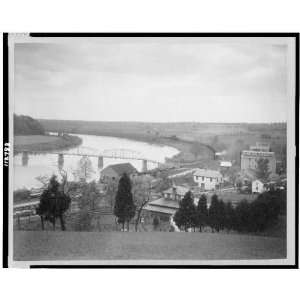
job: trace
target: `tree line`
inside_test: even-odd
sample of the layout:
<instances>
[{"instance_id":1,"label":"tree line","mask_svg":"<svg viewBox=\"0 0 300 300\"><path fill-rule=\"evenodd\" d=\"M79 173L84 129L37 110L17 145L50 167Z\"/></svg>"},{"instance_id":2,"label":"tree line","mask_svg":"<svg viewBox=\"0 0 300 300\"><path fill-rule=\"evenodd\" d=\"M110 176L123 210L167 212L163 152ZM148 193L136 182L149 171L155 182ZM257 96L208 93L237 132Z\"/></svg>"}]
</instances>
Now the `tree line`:
<instances>
[{"instance_id":1,"label":"tree line","mask_svg":"<svg viewBox=\"0 0 300 300\"><path fill-rule=\"evenodd\" d=\"M62 231L66 230L65 221L65 213L69 208L71 203L71 199L65 189L66 182L65 180L60 184L54 174L50 179L47 188L44 189L41 196L39 205L36 210L36 213L40 216L41 220L42 230L44 230L44 222L48 221L53 224L53 228L55 231L56 219L60 220L61 229Z\"/></svg>"},{"instance_id":2,"label":"tree line","mask_svg":"<svg viewBox=\"0 0 300 300\"><path fill-rule=\"evenodd\" d=\"M58 182L57 178L54 174L50 179L41 177L40 181L44 184L44 189L40 198L40 202L36 210L41 219L42 230L44 230L46 221L51 222L55 231L56 220L59 219L61 226L61 230L66 230L65 219L65 214L70 207L71 201L70 193L74 190L80 190L76 201L79 207L79 221L76 226L76 230L81 231L90 231L93 216L92 211L96 209L97 203L101 196L96 186L95 181L87 182L87 176L89 168L82 168L81 166L80 170L85 172L79 174L80 181L76 183L74 182L67 182L67 176L65 175L61 183ZM140 221L143 208L150 200L150 193L151 187L150 178L146 176L142 178L131 180L125 172L121 177L119 181L113 205L113 212L116 217L118 222L124 230L126 224L129 231L129 222L135 217L135 229L137 232ZM65 174L61 172L62 177Z\"/></svg>"},{"instance_id":3,"label":"tree line","mask_svg":"<svg viewBox=\"0 0 300 300\"><path fill-rule=\"evenodd\" d=\"M17 135L43 135L45 134L45 130L41 124L36 120L28 116L22 115L18 115L14 114L14 134Z\"/></svg>"},{"instance_id":4,"label":"tree line","mask_svg":"<svg viewBox=\"0 0 300 300\"><path fill-rule=\"evenodd\" d=\"M191 228L195 231L197 228L201 232L204 227L210 227L212 232L218 232L222 230L244 232L261 232L276 222L280 214L284 214L286 211L286 191L271 191L260 194L254 201L250 202L243 200L234 207L230 201L226 203L215 194L211 198L211 202L209 208L207 204L207 198L205 194L202 194L196 206L191 192L186 193L184 197L179 204L179 208L174 216L174 221L179 228L186 231Z\"/></svg>"}]
</instances>

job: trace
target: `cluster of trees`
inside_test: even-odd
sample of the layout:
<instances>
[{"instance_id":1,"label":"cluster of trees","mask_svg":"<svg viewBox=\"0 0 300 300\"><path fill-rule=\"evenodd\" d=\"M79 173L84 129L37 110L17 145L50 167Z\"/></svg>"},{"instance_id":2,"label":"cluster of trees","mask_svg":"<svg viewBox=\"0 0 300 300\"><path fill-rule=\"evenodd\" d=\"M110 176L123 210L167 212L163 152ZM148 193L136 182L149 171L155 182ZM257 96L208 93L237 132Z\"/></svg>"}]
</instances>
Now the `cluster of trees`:
<instances>
[{"instance_id":1,"label":"cluster of trees","mask_svg":"<svg viewBox=\"0 0 300 300\"><path fill-rule=\"evenodd\" d=\"M44 190L40 198L40 202L37 208L36 213L41 217L42 230L44 230L44 222L49 221L53 226L54 231L55 229L56 219L58 218L60 220L61 228L63 231L66 229L65 224L65 213L70 206L71 200L70 196L66 193L65 188L65 180L60 184L54 174L50 179L48 186Z\"/></svg>"},{"instance_id":2,"label":"cluster of trees","mask_svg":"<svg viewBox=\"0 0 300 300\"><path fill-rule=\"evenodd\" d=\"M201 195L197 205L194 204L192 193L188 192L181 201L178 210L174 216L174 220L177 226L186 231L190 228L196 229L198 227L200 232L204 227L209 226L213 232L218 232L225 229L229 231L231 230L235 230L239 232L259 232L264 230L269 226L273 224L277 221L279 214L284 214L286 210L286 195L284 191L270 191L259 195L255 201L249 203L245 199L239 203L234 207L230 202L225 203L215 195L212 196L209 209L207 205L207 199L205 195Z\"/></svg>"},{"instance_id":3,"label":"cluster of trees","mask_svg":"<svg viewBox=\"0 0 300 300\"><path fill-rule=\"evenodd\" d=\"M262 180L266 180L270 177L268 176L272 173L269 170L269 161L270 160L261 158L257 161L256 176L257 178Z\"/></svg>"},{"instance_id":4,"label":"cluster of trees","mask_svg":"<svg viewBox=\"0 0 300 300\"><path fill-rule=\"evenodd\" d=\"M17 135L44 135L45 131L42 125L36 120L28 116L14 114L14 134Z\"/></svg>"},{"instance_id":5,"label":"cluster of trees","mask_svg":"<svg viewBox=\"0 0 300 300\"><path fill-rule=\"evenodd\" d=\"M73 172L74 178L79 182L68 182L67 177L67 173L61 169L60 173L63 179L61 183L59 183L56 176L49 177L40 175L37 179L43 184L43 192L40 198L40 202L36 212L41 218L42 228L44 231L44 222L48 221L52 223L55 230L56 218L60 220L62 230L66 230L65 221L65 213L69 208L71 201L70 195L74 191L76 191L78 205L80 209L76 229L80 231L87 231L91 229L93 218L93 212L97 207L98 202L101 197L99 190L97 188L95 181L89 182L94 172L90 161L87 157L83 157L78 164L78 168ZM129 228L129 223L135 216L135 230L137 231L141 216L142 210L146 204L150 201L151 185L151 177L147 175L142 177L134 178L132 182L125 172L119 181L118 186L113 185L109 186L109 196L112 207L119 223L122 224L124 230L126 223Z\"/></svg>"},{"instance_id":6,"label":"cluster of trees","mask_svg":"<svg viewBox=\"0 0 300 300\"><path fill-rule=\"evenodd\" d=\"M119 181L116 193L114 205L114 214L117 218L118 223L122 225L123 231L127 223L127 230L129 230L129 224L132 219L135 218L135 230L138 231L138 226L140 222L143 209L151 199L151 177L147 175L133 178L132 181L125 172L121 177Z\"/></svg>"},{"instance_id":7,"label":"cluster of trees","mask_svg":"<svg viewBox=\"0 0 300 300\"><path fill-rule=\"evenodd\" d=\"M69 209L71 201L70 195L74 191L76 191L79 196L78 203L80 209L79 220L76 230L89 230L91 225L92 219L91 210L95 209L97 201L100 195L95 182L87 182L92 176L94 172L91 161L88 157L84 157L79 161L77 169L73 173L74 178L80 182L68 182L68 175L66 171L60 168L60 174L62 179L60 183L55 175L50 178L47 176L40 176L36 178L42 185L43 192L40 198L40 202L36 211L41 219L42 230L44 230L45 225L45 221L49 221L53 226L55 231L56 219L60 219L61 230L66 230L65 219L65 212Z\"/></svg>"},{"instance_id":8,"label":"cluster of trees","mask_svg":"<svg viewBox=\"0 0 300 300\"><path fill-rule=\"evenodd\" d=\"M66 230L65 215L70 206L72 195L76 195L79 212L77 216L76 215L77 220L74 227L76 231L87 231L91 230L93 220L94 216L92 212L96 211L101 195L98 189L95 181L88 182L84 181L76 182L68 182L66 185L66 179L63 178L62 183L58 182L56 176L52 176L48 181L46 177L41 179L44 183L44 190L40 198L40 202L36 211L41 219L42 230L44 230L46 221L50 221L55 231L56 219L60 219L61 230Z\"/></svg>"},{"instance_id":9,"label":"cluster of trees","mask_svg":"<svg viewBox=\"0 0 300 300\"><path fill-rule=\"evenodd\" d=\"M87 231L91 230L94 216L93 213L96 210L99 200L101 197L100 191L98 189L95 181L91 181L93 182L80 182L79 185L80 192L77 202L78 200L79 212L78 217L78 221L76 222L75 227L76 231Z\"/></svg>"}]
</instances>

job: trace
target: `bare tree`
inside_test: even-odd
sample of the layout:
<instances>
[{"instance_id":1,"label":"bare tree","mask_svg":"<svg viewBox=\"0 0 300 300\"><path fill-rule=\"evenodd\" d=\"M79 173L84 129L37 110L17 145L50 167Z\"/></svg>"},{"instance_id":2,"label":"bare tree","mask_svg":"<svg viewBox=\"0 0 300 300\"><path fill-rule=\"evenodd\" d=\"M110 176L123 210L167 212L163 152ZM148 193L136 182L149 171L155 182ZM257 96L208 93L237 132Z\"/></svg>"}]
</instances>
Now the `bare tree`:
<instances>
[{"instance_id":1,"label":"bare tree","mask_svg":"<svg viewBox=\"0 0 300 300\"><path fill-rule=\"evenodd\" d=\"M68 178L68 174L66 170L62 169L59 170L61 171L59 171L62 178L61 184L61 188L63 193L68 194L69 190Z\"/></svg>"},{"instance_id":2,"label":"bare tree","mask_svg":"<svg viewBox=\"0 0 300 300\"><path fill-rule=\"evenodd\" d=\"M42 184L42 189L43 189L47 188L50 181L50 177L46 175L39 175L41 176L36 176L38 177L34 178Z\"/></svg>"},{"instance_id":3,"label":"bare tree","mask_svg":"<svg viewBox=\"0 0 300 300\"><path fill-rule=\"evenodd\" d=\"M140 223L141 215L143 208L148 204L151 199L151 190L152 186L151 185L152 177L148 175L143 175L145 176L140 176L133 178L132 183L132 190L133 198L136 208L136 212L135 229L137 232L138 228L138 224Z\"/></svg>"},{"instance_id":4,"label":"bare tree","mask_svg":"<svg viewBox=\"0 0 300 300\"><path fill-rule=\"evenodd\" d=\"M110 205L113 210L115 198L118 187L118 182L114 180L109 180L106 186L106 195L108 199Z\"/></svg>"},{"instance_id":5,"label":"bare tree","mask_svg":"<svg viewBox=\"0 0 300 300\"><path fill-rule=\"evenodd\" d=\"M73 172L73 174L76 180L88 181L92 176L95 172L92 166L92 163L88 156L84 156L79 160L77 169Z\"/></svg>"}]
</instances>

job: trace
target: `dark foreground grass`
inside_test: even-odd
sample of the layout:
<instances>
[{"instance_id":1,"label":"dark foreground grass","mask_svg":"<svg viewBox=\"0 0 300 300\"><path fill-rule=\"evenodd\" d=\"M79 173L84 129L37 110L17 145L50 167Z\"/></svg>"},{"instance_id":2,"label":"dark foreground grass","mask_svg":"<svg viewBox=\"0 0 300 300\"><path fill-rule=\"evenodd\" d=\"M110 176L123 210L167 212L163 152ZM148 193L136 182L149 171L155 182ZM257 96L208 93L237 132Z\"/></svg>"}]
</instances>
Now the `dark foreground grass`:
<instances>
[{"instance_id":1,"label":"dark foreground grass","mask_svg":"<svg viewBox=\"0 0 300 300\"><path fill-rule=\"evenodd\" d=\"M14 231L14 259L23 261L36 260L80 260L139 259L172 260L180 259L193 260L216 259L277 259L286 257L286 240L281 238L266 237L235 234L192 233L158 232L105 232L101 233L95 232L88 232Z\"/></svg>"}]
</instances>

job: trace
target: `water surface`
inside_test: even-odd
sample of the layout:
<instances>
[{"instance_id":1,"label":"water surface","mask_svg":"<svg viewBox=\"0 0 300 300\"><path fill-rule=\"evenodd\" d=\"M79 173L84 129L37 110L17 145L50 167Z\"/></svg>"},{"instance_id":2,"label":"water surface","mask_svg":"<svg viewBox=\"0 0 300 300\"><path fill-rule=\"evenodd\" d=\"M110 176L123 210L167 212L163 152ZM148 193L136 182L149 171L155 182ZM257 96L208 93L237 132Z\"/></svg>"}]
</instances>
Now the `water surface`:
<instances>
[{"instance_id":1,"label":"water surface","mask_svg":"<svg viewBox=\"0 0 300 300\"><path fill-rule=\"evenodd\" d=\"M97 155L112 149L124 149L134 151L136 156L145 158L150 160L154 160L162 163L165 162L165 158L175 156L179 151L172 147L153 144L137 141L121 138L87 135L78 135L82 140L82 144L78 147L67 150L58 150L54 152L59 152L95 154ZM59 175L58 164L58 155L53 153L48 153L46 154L30 155L27 167L22 165L22 155L20 154L14 156L14 189L38 187L42 184L35 178L42 175L50 176L53 174ZM78 167L80 156L71 156L65 155L63 169L67 171L69 180L74 180L73 173ZM103 168L111 164L129 162L141 172L142 166L142 161L138 160L104 158L103 164L104 162ZM94 172L91 179L99 180L99 178L101 169L98 169L98 161L97 157L90 157ZM156 166L148 162L148 169L154 168Z\"/></svg>"}]
</instances>

